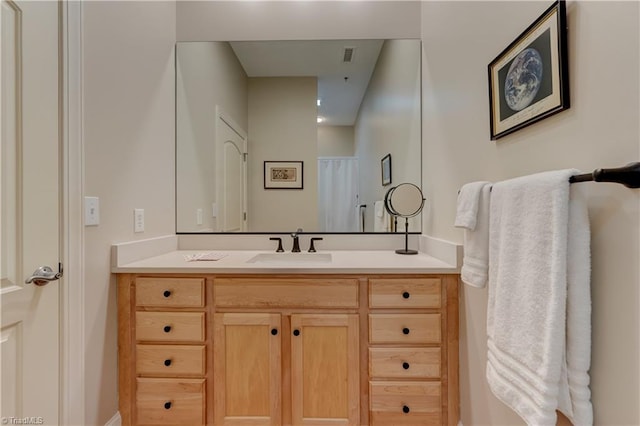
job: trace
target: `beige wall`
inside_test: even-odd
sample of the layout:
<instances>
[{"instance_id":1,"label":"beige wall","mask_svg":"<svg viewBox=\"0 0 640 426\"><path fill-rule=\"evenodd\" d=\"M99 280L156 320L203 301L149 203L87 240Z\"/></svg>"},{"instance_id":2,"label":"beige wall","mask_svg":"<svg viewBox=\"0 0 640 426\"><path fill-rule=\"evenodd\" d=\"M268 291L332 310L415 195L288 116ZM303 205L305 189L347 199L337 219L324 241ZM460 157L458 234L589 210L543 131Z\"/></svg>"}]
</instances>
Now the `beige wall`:
<instances>
[{"instance_id":1,"label":"beige wall","mask_svg":"<svg viewBox=\"0 0 640 426\"><path fill-rule=\"evenodd\" d=\"M407 182L419 185L421 180L420 167L421 144L420 65L419 43L414 40L387 40L383 45L377 63L361 105L355 125L355 155L359 158L360 172L360 202L372 206L375 201L384 199L385 192L392 186ZM390 152L392 177L391 186L382 186L380 160ZM367 233L373 231L373 208L367 208L365 221ZM410 220L410 231L420 231L420 222L418 217Z\"/></svg>"},{"instance_id":2,"label":"beige wall","mask_svg":"<svg viewBox=\"0 0 640 426\"><path fill-rule=\"evenodd\" d=\"M174 72L175 2L115 2L83 1L83 91L84 194L100 198L100 226L85 228L84 324L85 336L85 425L104 425L116 412L118 407L117 392L117 305L115 279L110 274L110 244L174 233ZM145 233L133 234L133 208L145 208Z\"/></svg>"},{"instance_id":3,"label":"beige wall","mask_svg":"<svg viewBox=\"0 0 640 426\"><path fill-rule=\"evenodd\" d=\"M271 78L249 78L249 130L248 205L249 216L248 223L249 231L258 232L273 231L291 232L300 227L306 230L318 229L317 215L317 79L313 77L275 77ZM296 190L264 189L264 161L304 161L304 190Z\"/></svg>"},{"instance_id":4,"label":"beige wall","mask_svg":"<svg viewBox=\"0 0 640 426\"><path fill-rule=\"evenodd\" d=\"M423 49L424 186L432 206L424 221L425 234L461 242L461 234L452 227L457 189L465 182L481 179L497 180L548 169L575 167L586 170L638 161L638 3L569 2L572 108L496 143L489 141L486 65L547 6L544 2L426 2L422 4ZM85 254L86 424L103 424L117 411L117 333L115 285L109 274L109 247L111 243L174 233L173 56L176 28L174 2L84 2L83 42L85 194L101 198L101 226L85 228ZM593 317L594 339L592 378L596 425L640 425L638 384L639 240L639 192L613 185L582 183L589 196L593 237ZM178 4L179 39L231 39L416 37L420 36L420 2L366 2L303 2L279 5L274 2L194 2L188 11ZM516 425L519 419L491 396L484 381L486 292L464 289L462 293L461 350L462 421L467 425ZM146 233L133 234L132 208L145 208Z\"/></svg>"},{"instance_id":5,"label":"beige wall","mask_svg":"<svg viewBox=\"0 0 640 426\"><path fill-rule=\"evenodd\" d=\"M354 156L354 126L329 126L319 125L317 129L318 156L322 157L329 156Z\"/></svg>"},{"instance_id":6,"label":"beige wall","mask_svg":"<svg viewBox=\"0 0 640 426\"><path fill-rule=\"evenodd\" d=\"M576 168L588 171L601 167L613 167L639 160L639 7L637 2L568 2L569 52L571 108L495 142L489 140L489 119L487 85L487 64L549 6L546 2L442 2L423 3L423 161L424 173L423 184L432 206L424 221L424 233L461 243L461 233L453 227L457 190L464 183L477 180L495 181L551 169ZM596 425L640 425L639 402L639 325L640 191L613 184L584 183L577 186L588 196L592 234L592 319L593 339L591 385ZM460 353L462 422L466 425L515 425L523 422L491 394L485 381L487 290L462 287Z\"/></svg>"},{"instance_id":7,"label":"beige wall","mask_svg":"<svg viewBox=\"0 0 640 426\"><path fill-rule=\"evenodd\" d=\"M176 165L178 173L176 197L178 206L176 224L178 232L217 231L216 219L212 217L212 203L216 201L215 186L215 161L216 107L236 122L246 133L248 124L247 109L247 76L228 42L195 42L193 43L180 43L177 48L176 121L176 136L178 141L176 151ZM197 209L203 209L203 225L197 225Z\"/></svg>"}]
</instances>

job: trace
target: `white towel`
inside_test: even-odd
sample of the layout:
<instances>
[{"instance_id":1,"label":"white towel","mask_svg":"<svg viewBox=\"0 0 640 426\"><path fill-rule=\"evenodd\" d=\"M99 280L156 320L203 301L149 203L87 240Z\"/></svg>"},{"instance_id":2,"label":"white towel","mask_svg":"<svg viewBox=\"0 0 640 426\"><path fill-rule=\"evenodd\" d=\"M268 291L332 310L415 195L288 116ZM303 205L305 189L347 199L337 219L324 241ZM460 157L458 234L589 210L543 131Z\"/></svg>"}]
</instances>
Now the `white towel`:
<instances>
[{"instance_id":1,"label":"white towel","mask_svg":"<svg viewBox=\"0 0 640 426\"><path fill-rule=\"evenodd\" d=\"M376 217L382 218L385 211L384 205L384 201L379 200L374 203L374 213Z\"/></svg>"},{"instance_id":2,"label":"white towel","mask_svg":"<svg viewBox=\"0 0 640 426\"><path fill-rule=\"evenodd\" d=\"M514 179L493 185L490 210L490 240L489 295L487 321L488 347L487 380L494 394L514 410L530 425L556 425L556 408L563 412L577 425L591 425L593 420L590 399L588 368L590 363L590 280L589 231L585 203L570 198L569 177L578 171L562 170Z\"/></svg>"},{"instance_id":3,"label":"white towel","mask_svg":"<svg viewBox=\"0 0 640 426\"><path fill-rule=\"evenodd\" d=\"M389 217L387 212L384 206L384 201L376 201L374 204L374 232L389 232Z\"/></svg>"},{"instance_id":4,"label":"white towel","mask_svg":"<svg viewBox=\"0 0 640 426\"><path fill-rule=\"evenodd\" d=\"M590 280L591 273L590 262L590 238L588 212L585 199L578 190L572 190L569 208L568 258L567 273L567 312L566 361L563 365L563 376L566 380L561 381L561 401L559 408L571 421L575 425L593 425L593 410L589 386L590 380L589 372L591 359L591 303Z\"/></svg>"},{"instance_id":5,"label":"white towel","mask_svg":"<svg viewBox=\"0 0 640 426\"><path fill-rule=\"evenodd\" d=\"M474 230L476 225L480 194L482 190L489 182L483 181L479 181L463 185L459 192L457 202L457 211L454 226Z\"/></svg>"},{"instance_id":6,"label":"white towel","mask_svg":"<svg viewBox=\"0 0 640 426\"><path fill-rule=\"evenodd\" d=\"M465 184L461 189L458 198L457 212L455 226L464 228L463 245L464 249L463 264L461 270L461 280L469 285L481 288L485 287L488 279L489 253L489 208L491 184L485 181Z\"/></svg>"}]
</instances>

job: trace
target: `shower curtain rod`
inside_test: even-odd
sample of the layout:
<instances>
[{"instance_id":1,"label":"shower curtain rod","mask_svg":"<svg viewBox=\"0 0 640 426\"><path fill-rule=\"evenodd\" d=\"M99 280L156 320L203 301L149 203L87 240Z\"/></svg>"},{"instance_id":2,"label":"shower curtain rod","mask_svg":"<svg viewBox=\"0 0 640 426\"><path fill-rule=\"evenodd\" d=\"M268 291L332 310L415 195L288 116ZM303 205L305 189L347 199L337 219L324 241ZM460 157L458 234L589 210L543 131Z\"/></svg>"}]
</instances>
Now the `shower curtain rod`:
<instances>
[{"instance_id":1,"label":"shower curtain rod","mask_svg":"<svg viewBox=\"0 0 640 426\"><path fill-rule=\"evenodd\" d=\"M597 169L590 173L583 174L572 176L569 180L570 183L585 182L589 181L618 183L630 188L640 188L640 162L634 162L622 167L609 169Z\"/></svg>"}]
</instances>

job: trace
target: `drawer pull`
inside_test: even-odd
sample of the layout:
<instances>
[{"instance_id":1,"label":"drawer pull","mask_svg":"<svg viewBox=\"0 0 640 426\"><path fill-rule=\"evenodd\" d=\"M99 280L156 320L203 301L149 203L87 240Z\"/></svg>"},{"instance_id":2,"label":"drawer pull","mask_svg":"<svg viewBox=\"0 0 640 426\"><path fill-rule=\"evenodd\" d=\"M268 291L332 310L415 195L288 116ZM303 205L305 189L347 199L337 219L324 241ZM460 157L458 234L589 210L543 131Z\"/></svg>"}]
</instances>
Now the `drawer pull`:
<instances>
[{"instance_id":1,"label":"drawer pull","mask_svg":"<svg viewBox=\"0 0 640 426\"><path fill-rule=\"evenodd\" d=\"M293 335L295 336L299 336L300 334L300 330L296 329L294 330L293 331Z\"/></svg>"},{"instance_id":2,"label":"drawer pull","mask_svg":"<svg viewBox=\"0 0 640 426\"><path fill-rule=\"evenodd\" d=\"M405 299L409 299L410 297L410 293L405 291L404 293L403 291L402 297Z\"/></svg>"},{"instance_id":3,"label":"drawer pull","mask_svg":"<svg viewBox=\"0 0 640 426\"><path fill-rule=\"evenodd\" d=\"M408 413L410 412L410 408L408 406L404 405L402 409L403 413L407 414Z\"/></svg>"},{"instance_id":4,"label":"drawer pull","mask_svg":"<svg viewBox=\"0 0 640 426\"><path fill-rule=\"evenodd\" d=\"M172 327L168 325L163 328L163 329L165 333L169 333L171 331Z\"/></svg>"},{"instance_id":5,"label":"drawer pull","mask_svg":"<svg viewBox=\"0 0 640 426\"><path fill-rule=\"evenodd\" d=\"M164 407L167 411L168 410L171 408L172 404L172 402L170 401L166 402L165 401Z\"/></svg>"},{"instance_id":6,"label":"drawer pull","mask_svg":"<svg viewBox=\"0 0 640 426\"><path fill-rule=\"evenodd\" d=\"M277 336L278 332L277 328L273 328L272 330L271 328L271 334L275 336L276 334Z\"/></svg>"},{"instance_id":7,"label":"drawer pull","mask_svg":"<svg viewBox=\"0 0 640 426\"><path fill-rule=\"evenodd\" d=\"M402 367L404 368L402 369L408 370L410 368L410 364L407 362L403 362Z\"/></svg>"},{"instance_id":8,"label":"drawer pull","mask_svg":"<svg viewBox=\"0 0 640 426\"><path fill-rule=\"evenodd\" d=\"M163 295L166 299L167 298L171 296L171 291L167 290L166 289L163 293Z\"/></svg>"},{"instance_id":9,"label":"drawer pull","mask_svg":"<svg viewBox=\"0 0 640 426\"><path fill-rule=\"evenodd\" d=\"M410 329L405 327L405 328L402 329L403 334L407 335L410 334Z\"/></svg>"},{"instance_id":10,"label":"drawer pull","mask_svg":"<svg viewBox=\"0 0 640 426\"><path fill-rule=\"evenodd\" d=\"M167 359L164 361L164 365L168 367L172 364L172 360L171 359Z\"/></svg>"}]
</instances>

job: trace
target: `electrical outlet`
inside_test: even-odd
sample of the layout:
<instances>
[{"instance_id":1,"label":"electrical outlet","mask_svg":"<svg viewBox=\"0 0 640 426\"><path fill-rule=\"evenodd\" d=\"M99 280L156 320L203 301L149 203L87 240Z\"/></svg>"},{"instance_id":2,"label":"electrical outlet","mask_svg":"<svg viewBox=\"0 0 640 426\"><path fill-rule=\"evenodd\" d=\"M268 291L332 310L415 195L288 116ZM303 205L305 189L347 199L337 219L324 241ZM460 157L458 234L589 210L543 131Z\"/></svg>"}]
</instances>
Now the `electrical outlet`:
<instances>
[{"instance_id":1,"label":"electrical outlet","mask_svg":"<svg viewBox=\"0 0 640 426\"><path fill-rule=\"evenodd\" d=\"M84 221L85 226L95 226L99 225L99 197L85 197L84 200L85 201L84 206L85 210Z\"/></svg>"},{"instance_id":2,"label":"electrical outlet","mask_svg":"<svg viewBox=\"0 0 640 426\"><path fill-rule=\"evenodd\" d=\"M198 208L196 212L196 224L198 225L202 225L203 223L203 210L200 208Z\"/></svg>"},{"instance_id":3,"label":"electrical outlet","mask_svg":"<svg viewBox=\"0 0 640 426\"><path fill-rule=\"evenodd\" d=\"M134 209L134 231L135 233L139 233L144 232L144 209Z\"/></svg>"}]
</instances>

